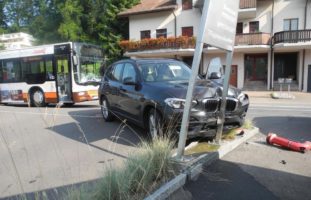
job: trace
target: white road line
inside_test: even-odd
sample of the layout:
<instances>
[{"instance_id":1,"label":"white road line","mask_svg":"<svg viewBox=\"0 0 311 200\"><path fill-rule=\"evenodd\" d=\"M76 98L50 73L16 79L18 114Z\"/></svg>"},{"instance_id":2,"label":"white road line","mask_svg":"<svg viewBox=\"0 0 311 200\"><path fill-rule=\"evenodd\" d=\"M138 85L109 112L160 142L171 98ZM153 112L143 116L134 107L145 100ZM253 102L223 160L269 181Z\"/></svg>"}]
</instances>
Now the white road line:
<instances>
[{"instance_id":1,"label":"white road line","mask_svg":"<svg viewBox=\"0 0 311 200\"><path fill-rule=\"evenodd\" d=\"M295 109L293 108L304 109L311 109L311 105L298 106L284 105L270 105L272 104L268 105L270 104L265 105L261 104L252 104L251 103L250 108L263 108L261 107L268 108L290 108Z\"/></svg>"},{"instance_id":2,"label":"white road line","mask_svg":"<svg viewBox=\"0 0 311 200\"><path fill-rule=\"evenodd\" d=\"M271 107L271 108L266 107L260 108L253 108L255 107L251 108L253 107L249 108L249 110L254 110L269 111L291 111L306 112L311 112L311 109L309 110L304 109L302 110L286 109L282 108L275 108Z\"/></svg>"},{"instance_id":3,"label":"white road line","mask_svg":"<svg viewBox=\"0 0 311 200\"><path fill-rule=\"evenodd\" d=\"M8 111L0 111L0 113L20 114L27 115L34 115L51 116L56 116L67 117L71 117L88 118L100 118L102 117L98 114L94 115L96 116L79 115L71 115L67 114L53 113L46 113L30 112L20 112L20 111L18 112L14 111L16 112Z\"/></svg>"}]
</instances>

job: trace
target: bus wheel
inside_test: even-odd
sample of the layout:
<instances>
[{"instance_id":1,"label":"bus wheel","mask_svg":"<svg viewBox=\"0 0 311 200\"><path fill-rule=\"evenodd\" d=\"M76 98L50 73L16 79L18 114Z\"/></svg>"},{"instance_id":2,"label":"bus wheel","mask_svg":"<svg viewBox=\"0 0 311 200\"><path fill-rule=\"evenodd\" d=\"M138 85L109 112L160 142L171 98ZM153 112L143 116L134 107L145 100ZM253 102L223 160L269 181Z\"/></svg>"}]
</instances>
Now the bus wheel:
<instances>
[{"instance_id":1,"label":"bus wheel","mask_svg":"<svg viewBox=\"0 0 311 200\"><path fill-rule=\"evenodd\" d=\"M30 100L31 106L38 107L42 107L46 105L45 103L45 99L44 94L41 90L37 89L35 90L31 93Z\"/></svg>"}]
</instances>

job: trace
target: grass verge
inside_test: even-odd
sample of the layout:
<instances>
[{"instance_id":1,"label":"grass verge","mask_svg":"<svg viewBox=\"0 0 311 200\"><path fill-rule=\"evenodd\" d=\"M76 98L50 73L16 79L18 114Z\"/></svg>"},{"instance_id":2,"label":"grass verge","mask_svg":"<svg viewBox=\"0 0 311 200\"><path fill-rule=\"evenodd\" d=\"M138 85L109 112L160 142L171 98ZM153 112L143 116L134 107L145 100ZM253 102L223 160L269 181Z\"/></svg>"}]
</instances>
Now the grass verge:
<instances>
[{"instance_id":1,"label":"grass verge","mask_svg":"<svg viewBox=\"0 0 311 200\"><path fill-rule=\"evenodd\" d=\"M71 191L69 194L67 199L74 200L90 199L99 200L112 200L143 199L157 188L159 184L168 180L173 174L173 163L171 159L171 154L174 144L174 143L167 138L159 138L153 140L151 143L143 142L138 146L138 151L128 157L122 168L117 169L111 166L107 169L103 178L95 188L90 188L87 190Z\"/></svg>"}]
</instances>

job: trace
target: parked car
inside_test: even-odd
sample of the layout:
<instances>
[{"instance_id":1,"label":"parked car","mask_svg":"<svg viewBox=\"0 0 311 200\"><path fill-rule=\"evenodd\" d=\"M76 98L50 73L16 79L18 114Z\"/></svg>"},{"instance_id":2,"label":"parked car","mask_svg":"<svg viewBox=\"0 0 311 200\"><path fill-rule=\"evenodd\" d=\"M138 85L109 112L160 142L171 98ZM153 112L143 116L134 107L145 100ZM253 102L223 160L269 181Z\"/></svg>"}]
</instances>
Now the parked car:
<instances>
[{"instance_id":1,"label":"parked car","mask_svg":"<svg viewBox=\"0 0 311 200\"><path fill-rule=\"evenodd\" d=\"M99 100L103 117L107 121L111 121L117 116L128 120L146 129L152 138L162 134L169 132L173 134L178 133L180 127L191 70L185 63L171 59L129 59L116 62L107 69L102 79L99 91ZM222 86L215 81L206 80L198 76L193 97L190 120L188 131L188 138L200 136L206 136L213 137L216 133L217 121L220 105ZM248 108L248 97L239 90L230 87L230 94L227 101L227 106L226 123L241 125Z\"/></svg>"}]
</instances>

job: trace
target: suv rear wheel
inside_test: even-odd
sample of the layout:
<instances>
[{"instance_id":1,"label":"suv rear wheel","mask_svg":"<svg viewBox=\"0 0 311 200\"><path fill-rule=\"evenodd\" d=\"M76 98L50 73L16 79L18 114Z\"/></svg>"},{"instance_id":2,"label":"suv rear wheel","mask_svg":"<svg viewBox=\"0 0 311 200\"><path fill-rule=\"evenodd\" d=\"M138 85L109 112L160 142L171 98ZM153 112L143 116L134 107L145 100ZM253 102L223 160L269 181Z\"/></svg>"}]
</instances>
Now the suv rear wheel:
<instances>
[{"instance_id":1,"label":"suv rear wheel","mask_svg":"<svg viewBox=\"0 0 311 200\"><path fill-rule=\"evenodd\" d=\"M101 100L101 112L103 117L105 121L110 122L108 121L113 121L113 116L110 110L110 106L108 101L106 97L104 95Z\"/></svg>"}]
</instances>

